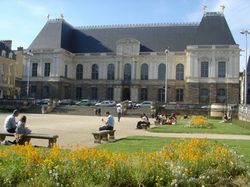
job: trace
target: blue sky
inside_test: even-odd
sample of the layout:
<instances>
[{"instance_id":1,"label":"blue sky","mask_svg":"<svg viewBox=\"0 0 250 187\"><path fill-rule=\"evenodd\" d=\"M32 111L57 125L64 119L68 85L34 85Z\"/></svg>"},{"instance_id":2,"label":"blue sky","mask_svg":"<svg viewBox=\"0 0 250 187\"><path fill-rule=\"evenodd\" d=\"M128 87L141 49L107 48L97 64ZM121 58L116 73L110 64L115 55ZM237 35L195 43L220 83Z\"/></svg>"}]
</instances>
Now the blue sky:
<instances>
[{"instance_id":1,"label":"blue sky","mask_svg":"<svg viewBox=\"0 0 250 187\"><path fill-rule=\"evenodd\" d=\"M1 31L0 40L11 39L13 43L13 49L15 49L19 46L28 47L47 21L47 15L49 14L51 19L59 18L61 13L64 15L64 19L72 25L75 26L98 25L123 24L138 23L167 23L190 22L200 22L202 15L202 5L207 5L207 11L217 11L221 10L220 5L225 5L225 11L224 13L235 40L240 46L241 49L245 50L245 37L239 33L243 29L250 29L250 22L248 16L248 12L250 12L250 0L38 0L0 0L0 5L1 9L0 14L1 19L0 30ZM241 71L244 67L245 61L245 52L241 52Z\"/></svg>"}]
</instances>

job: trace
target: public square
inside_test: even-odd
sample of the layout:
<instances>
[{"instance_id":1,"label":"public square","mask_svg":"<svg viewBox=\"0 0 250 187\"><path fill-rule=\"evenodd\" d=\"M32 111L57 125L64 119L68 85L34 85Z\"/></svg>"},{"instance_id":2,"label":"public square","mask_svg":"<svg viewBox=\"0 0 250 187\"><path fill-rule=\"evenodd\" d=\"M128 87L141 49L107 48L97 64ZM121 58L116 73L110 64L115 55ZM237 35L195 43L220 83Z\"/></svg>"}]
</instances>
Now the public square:
<instances>
[{"instance_id":1,"label":"public square","mask_svg":"<svg viewBox=\"0 0 250 187\"><path fill-rule=\"evenodd\" d=\"M57 144L65 148L69 148L74 147L78 145L82 147L93 147L99 144L94 144L94 138L92 132L97 131L102 124L100 120L106 116L91 116L69 115L40 114L25 114L21 113L17 120L23 115L27 115L27 127L31 129L35 133L42 133L47 134L58 135L59 137L57 141ZM196 134L180 133L155 133L147 131L140 129L136 129L136 125L140 118L130 117L122 117L120 122L117 122L117 117L115 117L115 139L117 140L131 136L149 136L168 137L191 138L193 137L198 138L221 139L243 139L250 140L250 136L246 135L237 135L215 134L202 134L194 133ZM49 145L47 140L32 139L31 141L32 145L45 146ZM0 114L0 121L3 128L4 119L9 114ZM151 127L154 127L154 119L150 118ZM11 137L5 138L11 140Z\"/></svg>"}]
</instances>

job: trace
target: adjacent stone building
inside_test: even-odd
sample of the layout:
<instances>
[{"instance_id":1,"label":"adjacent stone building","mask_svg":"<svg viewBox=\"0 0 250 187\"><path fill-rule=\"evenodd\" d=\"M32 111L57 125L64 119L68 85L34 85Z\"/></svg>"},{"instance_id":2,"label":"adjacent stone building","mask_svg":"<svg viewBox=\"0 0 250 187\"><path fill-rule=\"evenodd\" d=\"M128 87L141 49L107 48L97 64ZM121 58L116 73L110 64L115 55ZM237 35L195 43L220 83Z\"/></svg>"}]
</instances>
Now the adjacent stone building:
<instances>
[{"instance_id":1,"label":"adjacent stone building","mask_svg":"<svg viewBox=\"0 0 250 187\"><path fill-rule=\"evenodd\" d=\"M8 40L3 40L5 41L0 41L0 99L7 98L13 98L17 96L17 87L16 89L15 84L16 58L15 54L11 49L12 41Z\"/></svg>"},{"instance_id":2,"label":"adjacent stone building","mask_svg":"<svg viewBox=\"0 0 250 187\"><path fill-rule=\"evenodd\" d=\"M239 56L240 50L233 37L222 12L205 12L200 23L147 24L79 27L72 26L63 19L48 20L43 28L31 44L29 48L34 55L24 62L23 83L23 92L24 94L26 85L29 76L30 84L30 96L38 98L55 98L60 99L64 98L81 99L85 98L94 99L110 99L118 101L128 99L134 101L150 100L164 102L177 102L181 104L199 104L222 103L239 104Z\"/></svg>"}]
</instances>

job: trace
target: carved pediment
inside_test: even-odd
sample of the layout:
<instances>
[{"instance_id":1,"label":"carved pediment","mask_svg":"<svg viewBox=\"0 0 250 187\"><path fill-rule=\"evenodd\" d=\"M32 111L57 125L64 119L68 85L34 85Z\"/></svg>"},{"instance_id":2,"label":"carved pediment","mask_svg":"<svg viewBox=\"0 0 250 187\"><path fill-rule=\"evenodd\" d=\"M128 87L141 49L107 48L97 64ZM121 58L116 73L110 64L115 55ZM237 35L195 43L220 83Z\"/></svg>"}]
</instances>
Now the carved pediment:
<instances>
[{"instance_id":1,"label":"carved pediment","mask_svg":"<svg viewBox=\"0 0 250 187\"><path fill-rule=\"evenodd\" d=\"M217 62L222 62L220 61L227 62L229 61L229 58L225 57L216 57L215 60Z\"/></svg>"},{"instance_id":2,"label":"carved pediment","mask_svg":"<svg viewBox=\"0 0 250 187\"><path fill-rule=\"evenodd\" d=\"M199 57L198 60L200 62L205 62L203 61L210 62L213 60L211 58L203 56L204 57Z\"/></svg>"},{"instance_id":3,"label":"carved pediment","mask_svg":"<svg viewBox=\"0 0 250 187\"><path fill-rule=\"evenodd\" d=\"M139 55L140 49L140 42L138 40L131 38L125 38L118 40L116 43L116 51L117 55L130 56L132 56Z\"/></svg>"}]
</instances>

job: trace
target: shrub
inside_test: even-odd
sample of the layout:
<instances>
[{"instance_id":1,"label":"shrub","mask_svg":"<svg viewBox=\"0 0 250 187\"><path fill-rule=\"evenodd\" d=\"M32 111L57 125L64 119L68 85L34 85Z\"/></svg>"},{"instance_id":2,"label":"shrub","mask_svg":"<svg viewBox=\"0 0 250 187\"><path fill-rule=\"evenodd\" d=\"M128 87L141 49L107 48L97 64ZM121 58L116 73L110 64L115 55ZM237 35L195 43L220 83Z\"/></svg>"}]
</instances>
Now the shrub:
<instances>
[{"instance_id":1,"label":"shrub","mask_svg":"<svg viewBox=\"0 0 250 187\"><path fill-rule=\"evenodd\" d=\"M76 150L63 150L56 146L51 149L41 149L35 148L30 145L22 146L13 146L9 148L0 148L0 186L238 186L247 185L249 181L249 173L247 167L241 159L235 152L224 146L217 143L213 143L207 140L197 139L168 143L162 150L149 153L142 152L130 153L124 153L104 151L100 149L76 148Z\"/></svg>"},{"instance_id":2,"label":"shrub","mask_svg":"<svg viewBox=\"0 0 250 187\"><path fill-rule=\"evenodd\" d=\"M194 118L193 116L190 122L187 126L191 128L213 128L213 124L209 122L208 121L204 116L195 116Z\"/></svg>"}]
</instances>

